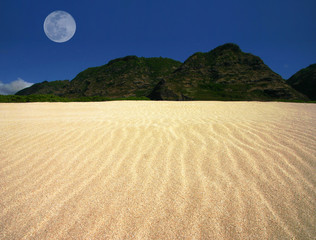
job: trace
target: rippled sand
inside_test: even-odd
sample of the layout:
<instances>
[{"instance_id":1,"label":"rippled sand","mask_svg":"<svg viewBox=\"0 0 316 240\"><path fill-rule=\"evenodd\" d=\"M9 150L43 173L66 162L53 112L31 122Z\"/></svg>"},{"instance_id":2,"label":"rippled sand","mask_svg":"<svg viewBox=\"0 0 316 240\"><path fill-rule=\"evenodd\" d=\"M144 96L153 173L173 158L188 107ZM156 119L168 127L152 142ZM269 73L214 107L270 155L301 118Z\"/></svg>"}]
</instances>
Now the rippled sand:
<instances>
[{"instance_id":1,"label":"rippled sand","mask_svg":"<svg viewBox=\"0 0 316 240\"><path fill-rule=\"evenodd\" d=\"M0 239L293 239L316 239L316 104L244 102L175 102L117 101L100 103L48 103L0 104Z\"/></svg>"}]
</instances>

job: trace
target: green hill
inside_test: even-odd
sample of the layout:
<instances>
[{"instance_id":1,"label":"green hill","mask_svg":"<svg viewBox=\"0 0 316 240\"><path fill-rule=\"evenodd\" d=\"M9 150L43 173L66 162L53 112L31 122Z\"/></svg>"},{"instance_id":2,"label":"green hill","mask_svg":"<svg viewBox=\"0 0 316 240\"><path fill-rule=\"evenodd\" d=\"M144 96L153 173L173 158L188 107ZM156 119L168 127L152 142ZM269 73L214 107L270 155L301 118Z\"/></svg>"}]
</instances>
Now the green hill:
<instances>
[{"instance_id":1,"label":"green hill","mask_svg":"<svg viewBox=\"0 0 316 240\"><path fill-rule=\"evenodd\" d=\"M265 100L284 99L297 100L302 99L307 100L306 96L299 93L287 85L285 81L277 74L264 64L260 58L251 54L242 52L236 44L229 43L218 47L211 51L206 53L195 53L190 57L174 72L166 78L161 81L159 87L156 88L151 95L158 99L172 100L176 98L180 100L190 99L195 100Z\"/></svg>"},{"instance_id":2,"label":"green hill","mask_svg":"<svg viewBox=\"0 0 316 240\"><path fill-rule=\"evenodd\" d=\"M65 95L68 90L69 84L70 84L69 80L65 80L61 81L59 80L57 81L53 81L51 82L45 81L41 83L38 83L34 84L30 87L23 89L16 93L16 95L27 95L36 94L40 95L45 94L53 94L59 96Z\"/></svg>"},{"instance_id":3,"label":"green hill","mask_svg":"<svg viewBox=\"0 0 316 240\"><path fill-rule=\"evenodd\" d=\"M296 73L290 78L289 78L287 82L290 86L309 97L310 99L315 101L316 99L316 64L313 64L301 70Z\"/></svg>"},{"instance_id":4,"label":"green hill","mask_svg":"<svg viewBox=\"0 0 316 240\"><path fill-rule=\"evenodd\" d=\"M158 82L159 78L167 76L180 66L181 62L166 58L145 58L143 57L139 58L135 56L127 56L127 57L116 59L101 67L90 68L78 74L71 82L66 96L74 97L83 96L105 96L110 98L129 97L134 96L136 97L147 96Z\"/></svg>"},{"instance_id":5,"label":"green hill","mask_svg":"<svg viewBox=\"0 0 316 240\"><path fill-rule=\"evenodd\" d=\"M109 99L122 98L131 98L148 97L153 100L281 100L309 100L306 96L298 92L286 83L279 75L274 72L258 57L251 54L242 52L237 44L229 43L218 47L206 53L199 52L192 55L183 63L167 58L149 58L129 56L112 60L105 65L98 67L89 68L80 73L72 81L59 81L38 83L17 93L17 95L44 94L52 94L63 97L72 98L90 97L101 96Z\"/></svg>"}]
</instances>

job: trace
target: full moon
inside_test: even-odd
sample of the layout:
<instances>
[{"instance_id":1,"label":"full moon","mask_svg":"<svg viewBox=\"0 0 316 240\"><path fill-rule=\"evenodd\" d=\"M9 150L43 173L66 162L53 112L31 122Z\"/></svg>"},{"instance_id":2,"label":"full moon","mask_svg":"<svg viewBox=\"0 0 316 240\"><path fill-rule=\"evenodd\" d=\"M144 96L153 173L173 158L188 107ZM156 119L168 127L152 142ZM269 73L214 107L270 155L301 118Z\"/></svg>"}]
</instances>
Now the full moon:
<instances>
[{"instance_id":1,"label":"full moon","mask_svg":"<svg viewBox=\"0 0 316 240\"><path fill-rule=\"evenodd\" d=\"M51 40L58 43L62 43L67 41L71 39L75 33L76 31L76 23L73 17L68 13L64 11L55 11L51 13L45 18L44 25L43 25L46 36Z\"/></svg>"}]
</instances>

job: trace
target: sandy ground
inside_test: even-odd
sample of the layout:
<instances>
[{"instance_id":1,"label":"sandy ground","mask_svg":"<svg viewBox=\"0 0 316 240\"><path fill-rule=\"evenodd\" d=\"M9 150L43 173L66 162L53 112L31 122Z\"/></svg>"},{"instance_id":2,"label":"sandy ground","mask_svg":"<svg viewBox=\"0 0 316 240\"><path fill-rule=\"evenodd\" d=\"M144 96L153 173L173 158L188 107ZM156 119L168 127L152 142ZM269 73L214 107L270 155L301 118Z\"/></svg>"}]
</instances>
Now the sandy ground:
<instances>
[{"instance_id":1,"label":"sandy ground","mask_svg":"<svg viewBox=\"0 0 316 240\"><path fill-rule=\"evenodd\" d=\"M316 239L316 104L244 102L173 102L117 101L100 103L46 103L0 104L0 239L295 239Z\"/></svg>"}]
</instances>

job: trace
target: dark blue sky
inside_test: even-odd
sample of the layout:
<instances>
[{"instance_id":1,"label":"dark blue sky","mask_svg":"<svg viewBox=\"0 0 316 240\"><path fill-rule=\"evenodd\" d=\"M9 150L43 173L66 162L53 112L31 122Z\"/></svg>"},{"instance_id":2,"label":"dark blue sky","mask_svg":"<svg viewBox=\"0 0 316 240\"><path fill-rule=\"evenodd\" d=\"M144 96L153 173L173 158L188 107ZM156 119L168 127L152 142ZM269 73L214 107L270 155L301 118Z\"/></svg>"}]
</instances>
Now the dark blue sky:
<instances>
[{"instance_id":1,"label":"dark blue sky","mask_svg":"<svg viewBox=\"0 0 316 240\"><path fill-rule=\"evenodd\" d=\"M129 55L134 55L148 57L167 57L183 61L195 52L201 51L206 52L224 43L231 42L238 44L244 52L249 52L261 57L270 68L286 79L302 68L316 62L316 0L268 0L264 1L244 0L234 1L226 0L161 0L157 1L145 0L89 0L79 1L63 0L59 1L19 0L0 0L0 82L9 83L19 78L32 83L44 81L72 79L81 71L89 67L103 65L112 59ZM47 15L55 10L63 10L68 12L76 19L77 29L76 33L70 41L63 43L56 43L49 40L43 30L43 23Z\"/></svg>"}]
</instances>

